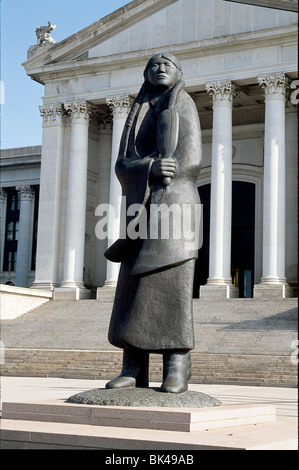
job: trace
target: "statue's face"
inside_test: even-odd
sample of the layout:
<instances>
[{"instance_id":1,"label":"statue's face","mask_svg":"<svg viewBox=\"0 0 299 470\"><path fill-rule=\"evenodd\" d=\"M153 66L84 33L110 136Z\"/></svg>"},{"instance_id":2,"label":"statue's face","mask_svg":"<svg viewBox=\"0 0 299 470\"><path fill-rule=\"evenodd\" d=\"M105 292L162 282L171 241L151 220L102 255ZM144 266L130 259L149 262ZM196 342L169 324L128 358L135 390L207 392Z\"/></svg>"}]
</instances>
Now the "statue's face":
<instances>
[{"instance_id":1,"label":"statue's face","mask_svg":"<svg viewBox=\"0 0 299 470\"><path fill-rule=\"evenodd\" d=\"M177 67L173 63L167 59L160 57L153 62L148 69L147 74L148 80L151 85L155 87L160 87L168 89L174 86L178 81L180 79L181 73Z\"/></svg>"}]
</instances>

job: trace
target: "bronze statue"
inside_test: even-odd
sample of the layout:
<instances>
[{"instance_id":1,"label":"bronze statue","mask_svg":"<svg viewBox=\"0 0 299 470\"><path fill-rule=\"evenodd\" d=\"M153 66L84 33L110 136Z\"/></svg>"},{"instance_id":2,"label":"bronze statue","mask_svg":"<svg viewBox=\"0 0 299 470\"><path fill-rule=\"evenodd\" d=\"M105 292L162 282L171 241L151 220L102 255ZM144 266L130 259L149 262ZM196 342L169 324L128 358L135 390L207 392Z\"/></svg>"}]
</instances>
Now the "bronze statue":
<instances>
[{"instance_id":1,"label":"bronze statue","mask_svg":"<svg viewBox=\"0 0 299 470\"><path fill-rule=\"evenodd\" d=\"M124 238L120 238L104 253L107 259L121 264L109 329L108 337L111 344L123 349L123 367L120 375L106 384L106 388L147 387L149 379L149 356L150 352L163 354L163 382L160 390L166 392L180 393L187 390L191 372L191 350L195 347L192 308L194 266L198 251L194 246L190 246L185 236L175 237L171 230L168 238L150 236L142 238L130 237L129 230ZM201 169L201 134L198 113L192 98L183 90L182 70L179 62L172 54L162 53L154 56L148 61L144 73L145 80L127 118L121 141L118 159L115 170L122 187L126 209L133 204L138 204L145 209L147 224L151 223L151 208L156 206L159 210L187 205L193 209L200 201L195 183ZM126 227L138 227L142 216L127 215ZM160 213L160 218L170 214L166 211Z\"/></svg>"}]
</instances>

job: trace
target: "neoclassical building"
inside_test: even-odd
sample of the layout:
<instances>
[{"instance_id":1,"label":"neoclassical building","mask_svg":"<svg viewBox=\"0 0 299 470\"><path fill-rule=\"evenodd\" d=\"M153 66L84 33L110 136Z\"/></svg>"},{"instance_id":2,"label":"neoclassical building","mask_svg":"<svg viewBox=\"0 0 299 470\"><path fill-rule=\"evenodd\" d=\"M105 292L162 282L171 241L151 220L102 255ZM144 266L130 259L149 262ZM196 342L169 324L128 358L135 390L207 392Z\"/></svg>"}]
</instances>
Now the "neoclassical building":
<instances>
[{"instance_id":1,"label":"neoclassical building","mask_svg":"<svg viewBox=\"0 0 299 470\"><path fill-rule=\"evenodd\" d=\"M29 77L44 85L44 98L40 107L43 129L41 159L36 149L2 153L1 164L4 172L1 194L2 222L2 253L6 252L2 268L3 282L11 278L16 285L52 290L57 298L85 298L90 296L90 291L99 287L116 285L119 265L106 262L103 254L109 243L118 236L119 220L120 186L114 174L114 165L124 124L132 103L143 81L143 70L149 58L157 52L168 51L177 56L182 65L186 90L195 102L201 122L203 145L203 167L197 183L203 207L203 245L199 252L194 281L194 296L217 298L244 297L285 297L296 295L297 289L297 98L297 14L293 11L249 5L263 2L233 2L221 0L134 0L118 10L58 43L30 46L24 67ZM109 202L115 209L116 218L109 221L110 239L98 239L95 231L100 213L98 208ZM16 222L13 218L13 207L17 208L19 233L18 240L13 240ZM11 175L17 164L19 175L16 180ZM9 252L9 241L18 241Z\"/></svg>"}]
</instances>

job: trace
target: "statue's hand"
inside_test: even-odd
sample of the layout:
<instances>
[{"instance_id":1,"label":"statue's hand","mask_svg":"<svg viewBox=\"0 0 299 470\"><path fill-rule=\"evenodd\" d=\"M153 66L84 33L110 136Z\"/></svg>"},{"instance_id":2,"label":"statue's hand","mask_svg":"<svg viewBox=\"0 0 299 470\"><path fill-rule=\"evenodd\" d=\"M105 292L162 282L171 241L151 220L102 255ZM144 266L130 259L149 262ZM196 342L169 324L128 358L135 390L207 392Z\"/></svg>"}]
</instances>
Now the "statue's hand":
<instances>
[{"instance_id":1,"label":"statue's hand","mask_svg":"<svg viewBox=\"0 0 299 470\"><path fill-rule=\"evenodd\" d=\"M175 174L176 168L176 163L173 159L169 158L161 158L154 161L151 168L151 175L156 178L173 178Z\"/></svg>"}]
</instances>

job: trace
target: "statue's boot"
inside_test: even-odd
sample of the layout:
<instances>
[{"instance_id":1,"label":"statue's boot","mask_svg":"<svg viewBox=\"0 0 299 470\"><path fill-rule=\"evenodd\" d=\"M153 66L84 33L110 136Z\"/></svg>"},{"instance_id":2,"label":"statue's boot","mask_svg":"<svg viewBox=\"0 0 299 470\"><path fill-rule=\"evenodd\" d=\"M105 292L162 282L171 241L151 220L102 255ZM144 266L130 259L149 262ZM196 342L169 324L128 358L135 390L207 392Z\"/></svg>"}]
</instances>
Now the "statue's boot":
<instances>
[{"instance_id":1,"label":"statue's boot","mask_svg":"<svg viewBox=\"0 0 299 470\"><path fill-rule=\"evenodd\" d=\"M123 350L123 365L121 373L119 376L113 379L106 384L107 389L117 388L136 387L148 387L149 383L149 352L138 348L128 347Z\"/></svg>"},{"instance_id":2,"label":"statue's boot","mask_svg":"<svg viewBox=\"0 0 299 470\"><path fill-rule=\"evenodd\" d=\"M182 393L188 389L188 381L191 377L191 356L190 351L168 351L163 353L163 382L161 387L161 391L165 392L176 393Z\"/></svg>"}]
</instances>

